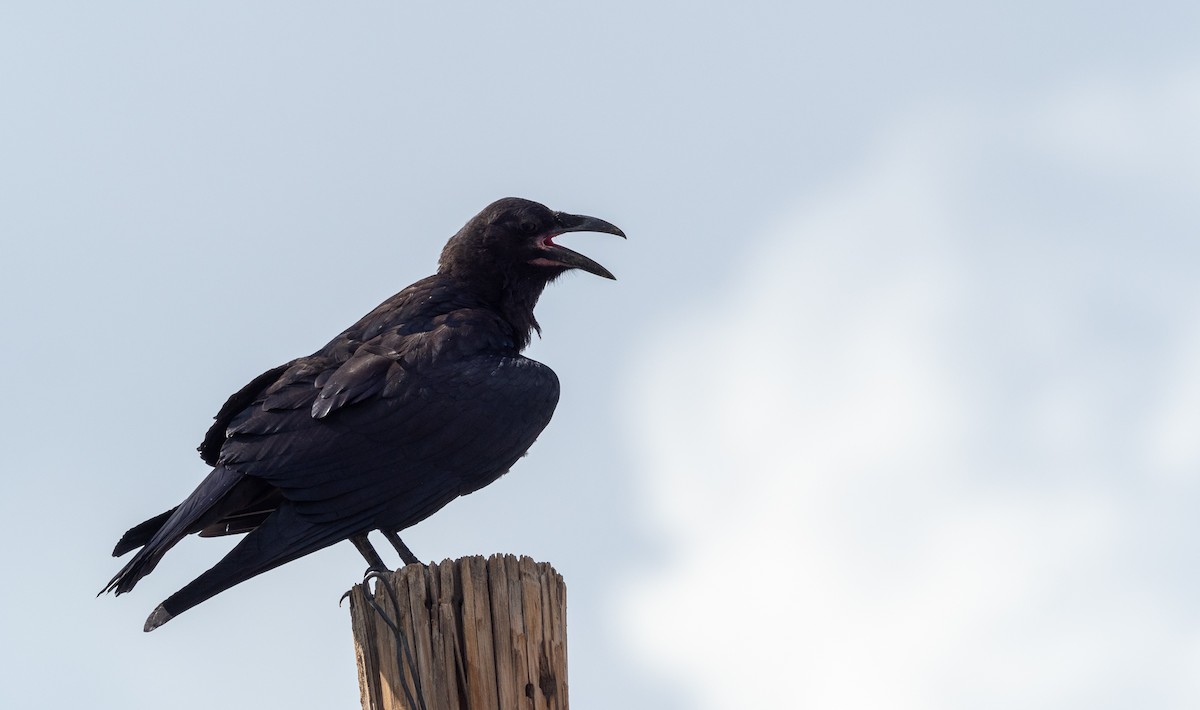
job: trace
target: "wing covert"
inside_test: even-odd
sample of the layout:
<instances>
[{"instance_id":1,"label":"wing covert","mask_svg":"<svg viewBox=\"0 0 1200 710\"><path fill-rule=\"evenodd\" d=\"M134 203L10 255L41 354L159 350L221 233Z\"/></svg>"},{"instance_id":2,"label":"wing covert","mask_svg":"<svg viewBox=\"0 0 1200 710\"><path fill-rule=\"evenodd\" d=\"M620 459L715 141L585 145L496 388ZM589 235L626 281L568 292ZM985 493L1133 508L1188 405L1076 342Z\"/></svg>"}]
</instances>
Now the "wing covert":
<instances>
[{"instance_id":1,"label":"wing covert","mask_svg":"<svg viewBox=\"0 0 1200 710\"><path fill-rule=\"evenodd\" d=\"M220 463L278 487L285 498L297 503L305 516L331 520L350 515L374 515L380 527L403 527L415 523L459 495L473 491L502 475L524 454L551 419L559 395L558 380L550 368L523 357L483 356L420 369L420 373L410 373L407 387L370 386L374 392L343 406L328 416L314 419L304 406L286 410L252 407L244 419L233 424ZM381 365L363 363L366 370L382 371Z\"/></svg>"}]
</instances>

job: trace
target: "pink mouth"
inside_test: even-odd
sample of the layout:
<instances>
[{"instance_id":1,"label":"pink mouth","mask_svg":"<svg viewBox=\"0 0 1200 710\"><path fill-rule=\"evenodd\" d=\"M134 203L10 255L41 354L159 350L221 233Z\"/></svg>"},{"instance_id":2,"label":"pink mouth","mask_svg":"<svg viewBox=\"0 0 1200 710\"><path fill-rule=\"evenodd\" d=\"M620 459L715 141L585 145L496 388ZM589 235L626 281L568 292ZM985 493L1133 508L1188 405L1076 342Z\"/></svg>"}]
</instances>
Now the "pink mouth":
<instances>
[{"instance_id":1,"label":"pink mouth","mask_svg":"<svg viewBox=\"0 0 1200 710\"><path fill-rule=\"evenodd\" d=\"M558 260L545 257L538 257L528 261L529 264L544 266L567 266ZM545 250L549 250L559 247L552 241L559 234L551 234L539 240L541 245Z\"/></svg>"}]
</instances>

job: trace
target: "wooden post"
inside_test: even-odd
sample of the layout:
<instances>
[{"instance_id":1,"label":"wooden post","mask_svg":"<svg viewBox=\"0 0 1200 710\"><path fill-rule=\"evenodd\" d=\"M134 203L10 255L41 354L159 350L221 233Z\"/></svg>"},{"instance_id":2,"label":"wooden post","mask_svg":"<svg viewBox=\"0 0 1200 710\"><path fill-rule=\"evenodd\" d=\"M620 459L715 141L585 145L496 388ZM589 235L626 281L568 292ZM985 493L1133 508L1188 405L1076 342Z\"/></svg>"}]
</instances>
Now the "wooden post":
<instances>
[{"instance_id":1,"label":"wooden post","mask_svg":"<svg viewBox=\"0 0 1200 710\"><path fill-rule=\"evenodd\" d=\"M566 591L562 577L548 564L509 555L494 555L487 559L478 556L447 560L435 565L412 564L375 580L374 593L364 584L355 585L349 596L363 710L421 710L420 699L411 705L405 693L417 698L410 662L405 662L405 650L389 623L397 623L404 635L427 710L567 710Z\"/></svg>"}]
</instances>

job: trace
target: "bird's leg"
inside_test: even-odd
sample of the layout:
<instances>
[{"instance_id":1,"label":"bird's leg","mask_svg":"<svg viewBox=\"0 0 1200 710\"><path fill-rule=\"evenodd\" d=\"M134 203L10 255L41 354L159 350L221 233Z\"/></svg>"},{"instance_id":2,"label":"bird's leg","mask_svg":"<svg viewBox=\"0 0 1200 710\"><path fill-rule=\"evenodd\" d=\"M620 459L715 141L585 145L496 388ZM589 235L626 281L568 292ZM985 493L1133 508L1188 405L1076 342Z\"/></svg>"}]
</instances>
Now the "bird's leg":
<instances>
[{"instance_id":1,"label":"bird's leg","mask_svg":"<svg viewBox=\"0 0 1200 710\"><path fill-rule=\"evenodd\" d=\"M350 540L368 563L368 574L373 571L381 573L389 572L390 570L368 540L366 533L357 535L351 537Z\"/></svg>"},{"instance_id":2,"label":"bird's leg","mask_svg":"<svg viewBox=\"0 0 1200 710\"><path fill-rule=\"evenodd\" d=\"M391 530L380 530L386 539L391 543L398 553L405 564L419 564L420 560L415 555L401 539L397 531Z\"/></svg>"}]
</instances>

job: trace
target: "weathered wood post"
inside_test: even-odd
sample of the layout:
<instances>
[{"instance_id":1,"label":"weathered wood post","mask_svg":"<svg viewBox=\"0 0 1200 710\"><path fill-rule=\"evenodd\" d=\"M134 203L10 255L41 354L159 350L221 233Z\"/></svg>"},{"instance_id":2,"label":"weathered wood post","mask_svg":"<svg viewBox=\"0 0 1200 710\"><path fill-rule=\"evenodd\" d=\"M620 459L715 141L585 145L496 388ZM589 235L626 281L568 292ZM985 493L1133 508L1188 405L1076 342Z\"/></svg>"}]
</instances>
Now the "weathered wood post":
<instances>
[{"instance_id":1,"label":"weathered wood post","mask_svg":"<svg viewBox=\"0 0 1200 710\"><path fill-rule=\"evenodd\" d=\"M562 577L548 564L508 555L466 557L429 566L413 564L376 579L374 593L364 584L355 585L349 596L363 710L422 710L417 687L427 710L567 710L566 591ZM403 633L403 642L390 625L395 623Z\"/></svg>"}]
</instances>

